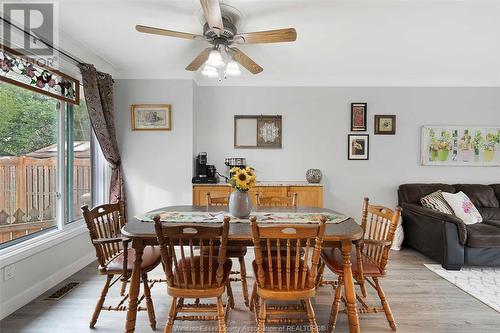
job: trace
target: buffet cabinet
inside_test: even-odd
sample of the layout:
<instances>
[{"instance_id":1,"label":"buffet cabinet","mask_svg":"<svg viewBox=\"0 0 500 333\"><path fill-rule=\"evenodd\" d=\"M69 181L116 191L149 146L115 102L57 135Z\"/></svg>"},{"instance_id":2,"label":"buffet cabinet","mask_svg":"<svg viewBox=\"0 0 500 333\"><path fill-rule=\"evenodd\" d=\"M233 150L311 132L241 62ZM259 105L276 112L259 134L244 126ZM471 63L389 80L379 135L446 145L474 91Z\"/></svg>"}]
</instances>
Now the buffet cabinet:
<instances>
[{"instance_id":1,"label":"buffet cabinet","mask_svg":"<svg viewBox=\"0 0 500 333\"><path fill-rule=\"evenodd\" d=\"M295 193L297 193L297 205L300 207L316 207L323 208L323 188L322 184L311 184L304 182L258 182L256 186L248 192L254 206L256 204L255 193L259 193L259 195L263 197L272 196L291 196ZM220 184L193 184L193 205L202 206L206 205L206 194L210 193L211 197L228 197L233 189L228 184L222 183Z\"/></svg>"}]
</instances>

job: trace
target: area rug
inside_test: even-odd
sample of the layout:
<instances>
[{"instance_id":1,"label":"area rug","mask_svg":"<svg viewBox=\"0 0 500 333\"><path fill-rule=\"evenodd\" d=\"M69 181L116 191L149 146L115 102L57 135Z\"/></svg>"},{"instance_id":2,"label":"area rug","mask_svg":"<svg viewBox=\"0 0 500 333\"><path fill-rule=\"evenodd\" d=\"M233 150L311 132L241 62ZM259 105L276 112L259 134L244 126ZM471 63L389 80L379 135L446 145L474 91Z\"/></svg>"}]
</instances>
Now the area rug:
<instances>
[{"instance_id":1,"label":"area rug","mask_svg":"<svg viewBox=\"0 0 500 333\"><path fill-rule=\"evenodd\" d=\"M492 308L498 312L500 312L500 268L465 267L458 271L448 271L437 264L424 264L427 268L469 294Z\"/></svg>"}]
</instances>

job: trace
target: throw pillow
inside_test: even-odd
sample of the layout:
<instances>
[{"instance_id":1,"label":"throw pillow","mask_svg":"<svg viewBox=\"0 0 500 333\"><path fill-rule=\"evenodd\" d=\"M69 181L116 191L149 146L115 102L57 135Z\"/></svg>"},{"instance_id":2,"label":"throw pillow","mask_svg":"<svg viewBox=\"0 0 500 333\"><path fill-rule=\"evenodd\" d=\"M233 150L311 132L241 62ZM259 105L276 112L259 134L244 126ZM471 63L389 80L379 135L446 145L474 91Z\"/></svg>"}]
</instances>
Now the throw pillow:
<instances>
[{"instance_id":1,"label":"throw pillow","mask_svg":"<svg viewBox=\"0 0 500 333\"><path fill-rule=\"evenodd\" d=\"M453 210L456 216L463 220L464 224L472 224L482 222L482 217L477 209L467 195L461 191L455 194L444 192L442 192L443 197Z\"/></svg>"},{"instance_id":2,"label":"throw pillow","mask_svg":"<svg viewBox=\"0 0 500 333\"><path fill-rule=\"evenodd\" d=\"M439 190L421 198L420 201L422 205L422 206L444 213L452 215L454 215L454 213L452 209L445 199L444 198L441 190Z\"/></svg>"}]
</instances>

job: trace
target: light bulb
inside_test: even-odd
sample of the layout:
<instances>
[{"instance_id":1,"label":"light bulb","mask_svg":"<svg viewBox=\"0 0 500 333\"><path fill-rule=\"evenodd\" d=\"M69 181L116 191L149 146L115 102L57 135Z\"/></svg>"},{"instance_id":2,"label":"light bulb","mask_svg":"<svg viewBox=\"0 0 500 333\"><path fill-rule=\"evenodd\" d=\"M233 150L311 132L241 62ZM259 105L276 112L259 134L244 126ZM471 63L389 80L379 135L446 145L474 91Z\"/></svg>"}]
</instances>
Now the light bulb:
<instances>
[{"instance_id":1,"label":"light bulb","mask_svg":"<svg viewBox=\"0 0 500 333\"><path fill-rule=\"evenodd\" d=\"M207 64L213 67L219 68L224 66L225 64L222 58L222 57L221 53L217 50L212 50L211 52L210 50L209 56L207 62Z\"/></svg>"},{"instance_id":2,"label":"light bulb","mask_svg":"<svg viewBox=\"0 0 500 333\"><path fill-rule=\"evenodd\" d=\"M207 63L206 63L201 73L201 74L210 78L214 78L218 77L218 73L215 67L212 66Z\"/></svg>"},{"instance_id":3,"label":"light bulb","mask_svg":"<svg viewBox=\"0 0 500 333\"><path fill-rule=\"evenodd\" d=\"M241 71L237 62L233 60L231 60L227 65L225 72L227 76L237 76L241 75Z\"/></svg>"}]
</instances>

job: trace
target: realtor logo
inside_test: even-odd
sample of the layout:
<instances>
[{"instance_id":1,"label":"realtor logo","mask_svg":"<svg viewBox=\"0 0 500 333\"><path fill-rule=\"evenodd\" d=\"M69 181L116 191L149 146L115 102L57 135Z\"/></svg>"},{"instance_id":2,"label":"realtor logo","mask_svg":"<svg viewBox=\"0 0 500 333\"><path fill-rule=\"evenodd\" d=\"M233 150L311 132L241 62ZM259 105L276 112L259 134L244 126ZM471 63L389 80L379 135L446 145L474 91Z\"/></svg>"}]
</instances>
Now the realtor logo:
<instances>
[{"instance_id":1,"label":"realtor logo","mask_svg":"<svg viewBox=\"0 0 500 333\"><path fill-rule=\"evenodd\" d=\"M54 3L44 2L2 2L2 16L3 20L2 25L3 31L2 35L3 43L10 48L27 55L46 57L50 57L54 56L54 50L46 44L54 45L56 37L55 22ZM50 59L51 64L55 59Z\"/></svg>"}]
</instances>

